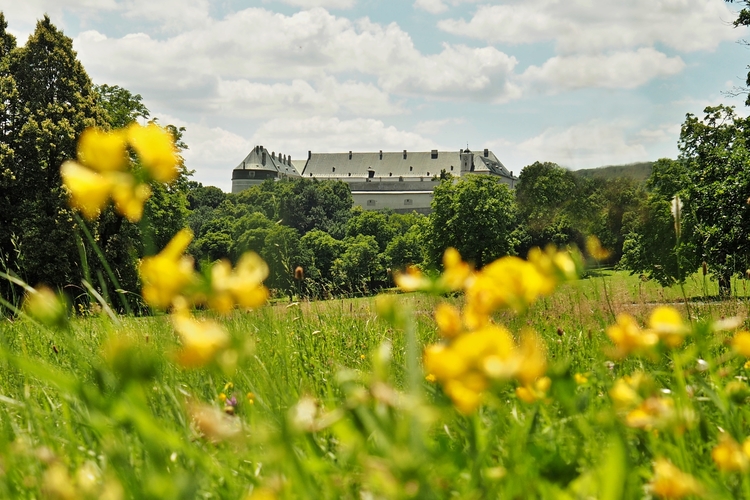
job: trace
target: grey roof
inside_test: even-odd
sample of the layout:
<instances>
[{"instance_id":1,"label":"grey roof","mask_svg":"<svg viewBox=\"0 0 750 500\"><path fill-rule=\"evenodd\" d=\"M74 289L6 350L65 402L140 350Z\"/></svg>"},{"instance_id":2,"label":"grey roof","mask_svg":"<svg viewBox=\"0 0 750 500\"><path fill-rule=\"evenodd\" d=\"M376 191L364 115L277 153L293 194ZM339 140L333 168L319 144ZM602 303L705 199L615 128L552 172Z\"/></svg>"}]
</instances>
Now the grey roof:
<instances>
[{"instance_id":1,"label":"grey roof","mask_svg":"<svg viewBox=\"0 0 750 500\"><path fill-rule=\"evenodd\" d=\"M290 157L280 154L276 155L275 152L269 152L264 146L256 146L234 170L259 170L275 172L292 176L299 176L299 173Z\"/></svg>"},{"instance_id":2,"label":"grey roof","mask_svg":"<svg viewBox=\"0 0 750 500\"><path fill-rule=\"evenodd\" d=\"M461 151L452 151L420 152L362 152L340 153L311 153L302 173L303 177L327 178L368 177L370 171L374 171L373 177L432 177L440 174L442 170L457 176L461 173ZM488 151L488 156L484 158L483 153L474 153L475 172L511 177L511 175L493 153Z\"/></svg>"}]
</instances>

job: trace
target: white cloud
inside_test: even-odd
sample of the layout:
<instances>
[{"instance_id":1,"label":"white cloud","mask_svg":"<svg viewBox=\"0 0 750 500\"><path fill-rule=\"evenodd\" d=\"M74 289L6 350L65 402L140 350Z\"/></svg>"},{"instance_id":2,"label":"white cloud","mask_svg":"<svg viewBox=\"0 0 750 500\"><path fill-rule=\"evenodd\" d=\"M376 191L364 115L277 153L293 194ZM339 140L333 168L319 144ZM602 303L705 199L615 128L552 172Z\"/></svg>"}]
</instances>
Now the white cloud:
<instances>
[{"instance_id":1,"label":"white cloud","mask_svg":"<svg viewBox=\"0 0 750 500\"><path fill-rule=\"evenodd\" d=\"M419 134L387 125L380 120L361 118L349 120L342 120L336 117L315 117L299 120L280 118L274 119L262 124L250 140L254 144L261 144L286 154L291 153L294 160L306 157L308 150L319 152L366 151L430 150L438 146L432 141L423 137Z\"/></svg>"},{"instance_id":2,"label":"white cloud","mask_svg":"<svg viewBox=\"0 0 750 500\"><path fill-rule=\"evenodd\" d=\"M501 101L517 97L520 92L509 80L517 60L491 47L479 48L445 45L439 54L425 55L416 49L410 36L394 23L384 26L365 19L355 22L334 16L318 8L287 16L260 9L246 9L218 21L210 20L175 36L160 41L142 33L112 39L92 31L79 34L74 43L82 61L94 79L123 85L143 93L169 90L180 92L216 92L219 80L277 81L287 79L322 80L334 74L359 74L378 79L379 87L388 92L439 98L450 97ZM179 101L180 97L172 92L170 99Z\"/></svg>"},{"instance_id":3,"label":"white cloud","mask_svg":"<svg viewBox=\"0 0 750 500\"><path fill-rule=\"evenodd\" d=\"M209 20L209 0L126 0L119 5L126 18L135 18L157 23L162 31L173 32L192 27L205 23Z\"/></svg>"},{"instance_id":4,"label":"white cloud","mask_svg":"<svg viewBox=\"0 0 750 500\"><path fill-rule=\"evenodd\" d=\"M712 50L722 41L739 39L742 32L726 25L736 17L723 0L600 0L594 3L589 0L514 0L503 5L484 5L479 7L470 20L460 19L441 20L437 26L450 33L488 41L515 44L554 41L560 53L595 52L610 49L623 49L660 43L679 51Z\"/></svg>"},{"instance_id":5,"label":"white cloud","mask_svg":"<svg viewBox=\"0 0 750 500\"><path fill-rule=\"evenodd\" d=\"M450 119L430 120L420 122L413 127L413 131L421 135L431 136L437 134L447 126L454 125L465 125L466 120L462 118L448 118Z\"/></svg>"},{"instance_id":6,"label":"white cloud","mask_svg":"<svg viewBox=\"0 0 750 500\"><path fill-rule=\"evenodd\" d=\"M669 76L679 73L684 69L685 64L680 57L671 57L651 48L641 48L636 51L620 52L603 55L555 56L546 61L541 67L531 66L522 74L520 79L532 87L553 92L591 87L632 89L642 85L655 78Z\"/></svg>"},{"instance_id":7,"label":"white cloud","mask_svg":"<svg viewBox=\"0 0 750 500\"><path fill-rule=\"evenodd\" d=\"M639 141L629 140L625 125L614 123L606 123L596 120L563 128L556 127L547 129L537 136L528 139L515 146L519 153L531 161L551 161L570 168L588 168L616 164L624 164L639 161L646 161L650 159L646 147Z\"/></svg>"},{"instance_id":8,"label":"white cloud","mask_svg":"<svg viewBox=\"0 0 750 500\"><path fill-rule=\"evenodd\" d=\"M414 8L424 10L432 14L438 14L446 11L449 8L440 0L415 0L414 4Z\"/></svg>"},{"instance_id":9,"label":"white cloud","mask_svg":"<svg viewBox=\"0 0 750 500\"><path fill-rule=\"evenodd\" d=\"M356 0L278 0L282 3L307 9L318 7L337 9L349 9L355 6Z\"/></svg>"},{"instance_id":10,"label":"white cloud","mask_svg":"<svg viewBox=\"0 0 750 500\"><path fill-rule=\"evenodd\" d=\"M388 95L372 84L350 81L341 83L331 76L313 84L297 79L289 83L267 84L245 80L219 81L216 109L224 114L251 117L267 117L282 114L286 117L304 117L312 115L332 115L338 113L346 113L358 116L364 115L375 116L401 114L406 111L400 106L392 103Z\"/></svg>"}]
</instances>

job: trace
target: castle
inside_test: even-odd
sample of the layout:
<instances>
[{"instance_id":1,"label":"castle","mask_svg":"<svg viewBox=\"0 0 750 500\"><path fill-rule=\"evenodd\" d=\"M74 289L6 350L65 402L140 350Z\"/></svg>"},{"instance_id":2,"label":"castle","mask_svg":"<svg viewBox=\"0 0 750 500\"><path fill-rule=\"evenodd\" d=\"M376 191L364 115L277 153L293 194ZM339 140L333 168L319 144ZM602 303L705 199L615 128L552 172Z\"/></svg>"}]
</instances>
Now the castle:
<instances>
[{"instance_id":1,"label":"castle","mask_svg":"<svg viewBox=\"0 0 750 500\"><path fill-rule=\"evenodd\" d=\"M309 153L305 161L292 161L290 156L270 152L262 146L256 146L232 172L232 193L238 193L269 178L302 177L323 180L337 180L345 182L349 185L355 205L371 210L388 208L396 212L429 212L433 189L439 184L441 175L449 174L455 177L473 174L483 174L495 176L510 187L514 189L517 178L486 148L480 154L469 150L416 152L387 152Z\"/></svg>"}]
</instances>

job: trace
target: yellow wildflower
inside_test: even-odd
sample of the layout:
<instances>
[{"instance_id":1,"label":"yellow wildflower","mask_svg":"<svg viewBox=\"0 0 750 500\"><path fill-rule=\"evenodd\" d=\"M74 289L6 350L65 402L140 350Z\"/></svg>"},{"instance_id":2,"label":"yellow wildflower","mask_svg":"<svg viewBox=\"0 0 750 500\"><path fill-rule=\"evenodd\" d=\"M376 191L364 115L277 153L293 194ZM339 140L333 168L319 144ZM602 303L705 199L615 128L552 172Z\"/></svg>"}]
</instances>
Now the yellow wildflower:
<instances>
[{"instance_id":1,"label":"yellow wildflower","mask_svg":"<svg viewBox=\"0 0 750 500\"><path fill-rule=\"evenodd\" d=\"M128 142L136 152L153 179L160 182L169 183L175 180L179 174L177 169L178 161L173 139L170 133L158 125L151 123L145 127L135 123L127 127Z\"/></svg>"},{"instance_id":2,"label":"yellow wildflower","mask_svg":"<svg viewBox=\"0 0 750 500\"><path fill-rule=\"evenodd\" d=\"M616 408L621 409L631 408L639 404L641 399L637 391L624 379L618 379L610 390L609 394Z\"/></svg>"},{"instance_id":3,"label":"yellow wildflower","mask_svg":"<svg viewBox=\"0 0 750 500\"><path fill-rule=\"evenodd\" d=\"M633 352L640 351L650 348L656 345L659 339L657 334L651 331L645 330L641 330L633 317L626 314L619 314L616 319L616 324L608 327L605 331L616 346L615 357L624 357Z\"/></svg>"},{"instance_id":4,"label":"yellow wildflower","mask_svg":"<svg viewBox=\"0 0 750 500\"><path fill-rule=\"evenodd\" d=\"M441 303L436 308L434 314L436 322L442 336L449 339L455 337L461 333L462 329L462 325L460 313L455 307L445 303Z\"/></svg>"},{"instance_id":5,"label":"yellow wildflower","mask_svg":"<svg viewBox=\"0 0 750 500\"><path fill-rule=\"evenodd\" d=\"M453 291L463 289L472 272L471 266L467 263L462 261L460 254L455 248L448 248L443 255L443 259L444 271L440 279L442 286L447 289Z\"/></svg>"},{"instance_id":6,"label":"yellow wildflower","mask_svg":"<svg viewBox=\"0 0 750 500\"><path fill-rule=\"evenodd\" d=\"M532 383L517 387L515 392L516 392L517 397L527 403L531 404L546 397L547 392L551 386L551 379L545 376L537 380Z\"/></svg>"},{"instance_id":7,"label":"yellow wildflower","mask_svg":"<svg viewBox=\"0 0 750 500\"><path fill-rule=\"evenodd\" d=\"M131 222L138 222L143 217L144 205L152 193L148 184L142 183L137 183L134 177L129 173L119 173L114 173L109 176L113 181L112 192L112 196L117 212L124 216Z\"/></svg>"},{"instance_id":8,"label":"yellow wildflower","mask_svg":"<svg viewBox=\"0 0 750 500\"><path fill-rule=\"evenodd\" d=\"M668 460L663 458L658 458L654 465L654 476L650 484L652 493L658 497L668 499L678 499L693 495L702 495L702 488L699 482L692 476L682 471L676 467Z\"/></svg>"},{"instance_id":9,"label":"yellow wildflower","mask_svg":"<svg viewBox=\"0 0 750 500\"><path fill-rule=\"evenodd\" d=\"M637 428L647 430L666 427L673 421L675 416L674 409L674 404L671 398L650 397L641 403L641 405L627 414L625 421L626 425L633 428Z\"/></svg>"},{"instance_id":10,"label":"yellow wildflower","mask_svg":"<svg viewBox=\"0 0 750 500\"><path fill-rule=\"evenodd\" d=\"M732 340L732 346L735 351L744 356L750 358L750 332L746 331L737 332Z\"/></svg>"},{"instance_id":11,"label":"yellow wildflower","mask_svg":"<svg viewBox=\"0 0 750 500\"><path fill-rule=\"evenodd\" d=\"M235 268L234 273L229 285L229 288L233 294L237 303L244 308L255 308L264 304L268 298L268 291L262 284L268 275L269 269L267 265L260 256L253 252L246 252L240 258Z\"/></svg>"},{"instance_id":12,"label":"yellow wildflower","mask_svg":"<svg viewBox=\"0 0 750 500\"><path fill-rule=\"evenodd\" d=\"M79 161L84 165L99 172L110 172L124 169L127 163L126 141L124 134L120 130L109 132L94 128L87 128L81 135L78 142L77 153Z\"/></svg>"},{"instance_id":13,"label":"yellow wildflower","mask_svg":"<svg viewBox=\"0 0 750 500\"><path fill-rule=\"evenodd\" d=\"M588 253L595 259L599 261L603 261L609 258L611 254L611 252L603 247L599 239L593 235L589 235L586 240L586 248Z\"/></svg>"},{"instance_id":14,"label":"yellow wildflower","mask_svg":"<svg viewBox=\"0 0 750 500\"><path fill-rule=\"evenodd\" d=\"M509 307L519 312L524 310L537 299L552 292L556 283L554 278L543 274L536 266L517 257L508 256L499 259L487 265L479 272L466 290L466 300L468 305L480 314L488 314L501 307Z\"/></svg>"},{"instance_id":15,"label":"yellow wildflower","mask_svg":"<svg viewBox=\"0 0 750 500\"><path fill-rule=\"evenodd\" d=\"M68 307L65 301L49 287L43 286L37 286L33 291L29 291L24 298L23 309L32 317L46 326L51 327L64 327L68 320Z\"/></svg>"},{"instance_id":16,"label":"yellow wildflower","mask_svg":"<svg viewBox=\"0 0 750 500\"><path fill-rule=\"evenodd\" d=\"M70 194L70 204L77 209L89 220L96 218L108 200L112 185L111 180L107 177L101 175L73 161L67 161L61 165L60 171L63 182Z\"/></svg>"},{"instance_id":17,"label":"yellow wildflower","mask_svg":"<svg viewBox=\"0 0 750 500\"><path fill-rule=\"evenodd\" d=\"M656 333L661 340L668 346L673 348L678 346L683 342L684 337L688 330L684 324L678 311L672 307L664 306L659 306L653 310L650 316L648 324L649 328Z\"/></svg>"},{"instance_id":18,"label":"yellow wildflower","mask_svg":"<svg viewBox=\"0 0 750 500\"><path fill-rule=\"evenodd\" d=\"M426 374L425 380L430 383L434 383L436 380L436 378L434 374L430 373L427 376Z\"/></svg>"},{"instance_id":19,"label":"yellow wildflower","mask_svg":"<svg viewBox=\"0 0 750 500\"><path fill-rule=\"evenodd\" d=\"M537 380L546 372L546 356L543 341L533 332L529 331L522 336L519 354L519 366L516 376L524 385L528 385Z\"/></svg>"},{"instance_id":20,"label":"yellow wildflower","mask_svg":"<svg viewBox=\"0 0 750 500\"><path fill-rule=\"evenodd\" d=\"M229 343L229 337L225 330L217 323L212 321L199 321L184 313L176 313L171 316L173 325L182 340L182 348L177 358L179 363L188 368L195 368L203 366L212 361L218 352L226 347Z\"/></svg>"},{"instance_id":21,"label":"yellow wildflower","mask_svg":"<svg viewBox=\"0 0 750 500\"><path fill-rule=\"evenodd\" d=\"M748 460L748 455L744 452L742 447L731 437L727 433L723 434L720 442L712 451L711 455L719 470L726 472L742 471L743 472L748 470L749 461Z\"/></svg>"},{"instance_id":22,"label":"yellow wildflower","mask_svg":"<svg viewBox=\"0 0 750 500\"><path fill-rule=\"evenodd\" d=\"M434 375L438 380L447 381L456 377L464 373L468 367L466 361L458 354L450 348L440 345L431 345L426 348L424 355L424 366L426 371Z\"/></svg>"},{"instance_id":23,"label":"yellow wildflower","mask_svg":"<svg viewBox=\"0 0 750 500\"><path fill-rule=\"evenodd\" d=\"M479 406L482 400L482 396L481 392L473 390L467 387L459 381L454 379L455 380L449 380L444 386L445 393L449 396L456 407L462 414L467 415L473 413Z\"/></svg>"},{"instance_id":24,"label":"yellow wildflower","mask_svg":"<svg viewBox=\"0 0 750 500\"><path fill-rule=\"evenodd\" d=\"M408 266L405 272L398 272L394 274L394 281L401 290L405 292L411 292L421 290L428 290L431 286L431 281L425 276L422 273L416 266Z\"/></svg>"},{"instance_id":25,"label":"yellow wildflower","mask_svg":"<svg viewBox=\"0 0 750 500\"><path fill-rule=\"evenodd\" d=\"M142 294L144 299L150 306L165 309L171 304L173 300L193 278L193 259L183 254L193 237L192 232L188 229L183 229L175 235L165 248L157 255L143 258L139 267L139 272L143 282Z\"/></svg>"},{"instance_id":26,"label":"yellow wildflower","mask_svg":"<svg viewBox=\"0 0 750 500\"><path fill-rule=\"evenodd\" d=\"M582 385L587 383L589 378L585 375L580 373L575 373L574 376L574 380L578 385Z\"/></svg>"}]
</instances>

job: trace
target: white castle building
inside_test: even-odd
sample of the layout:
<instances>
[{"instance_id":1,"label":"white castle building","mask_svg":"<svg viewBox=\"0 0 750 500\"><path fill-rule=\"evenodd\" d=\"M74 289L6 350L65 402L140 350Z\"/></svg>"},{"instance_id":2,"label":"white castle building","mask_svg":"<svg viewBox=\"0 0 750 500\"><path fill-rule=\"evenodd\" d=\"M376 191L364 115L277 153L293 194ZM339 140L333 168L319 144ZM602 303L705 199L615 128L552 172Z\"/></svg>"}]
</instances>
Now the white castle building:
<instances>
[{"instance_id":1,"label":"white castle building","mask_svg":"<svg viewBox=\"0 0 750 500\"><path fill-rule=\"evenodd\" d=\"M475 174L483 174L495 176L510 187L514 189L517 178L486 148L480 154L469 150L416 152L387 152L309 153L305 161L292 161L290 156L270 152L262 146L256 146L232 172L232 193L238 193L269 178L300 177L322 180L339 180L348 184L355 204L367 209L391 209L397 212L429 212L434 188L439 184L441 175L450 174L454 177Z\"/></svg>"}]
</instances>

